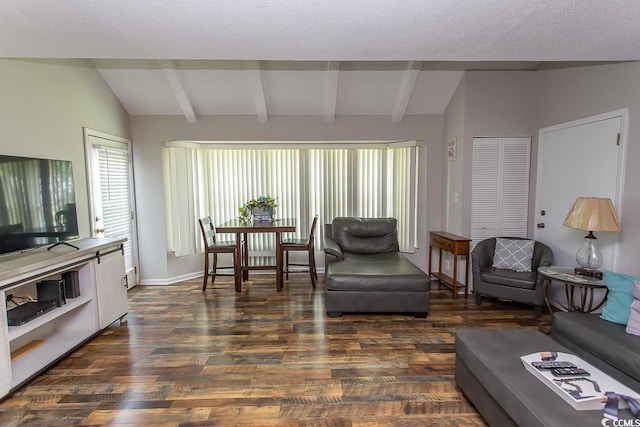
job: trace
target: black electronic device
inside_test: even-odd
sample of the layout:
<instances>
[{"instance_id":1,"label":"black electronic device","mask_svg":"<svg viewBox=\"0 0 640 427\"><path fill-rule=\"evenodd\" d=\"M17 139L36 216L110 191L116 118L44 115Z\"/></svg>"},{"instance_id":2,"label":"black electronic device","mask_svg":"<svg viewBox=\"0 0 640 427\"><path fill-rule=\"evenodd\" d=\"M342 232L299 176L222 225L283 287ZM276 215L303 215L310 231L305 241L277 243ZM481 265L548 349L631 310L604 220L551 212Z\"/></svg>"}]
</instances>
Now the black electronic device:
<instances>
[{"instance_id":1,"label":"black electronic device","mask_svg":"<svg viewBox=\"0 0 640 427\"><path fill-rule=\"evenodd\" d=\"M1 187L0 210L4 214L0 216L0 254L25 250L41 246L47 246L79 237L76 209L74 179L71 161L0 155L0 189Z\"/></svg>"},{"instance_id":2,"label":"black electronic device","mask_svg":"<svg viewBox=\"0 0 640 427\"><path fill-rule=\"evenodd\" d=\"M564 368L578 368L574 363L566 361L541 361L539 362L531 362L531 365L539 370L563 369Z\"/></svg>"},{"instance_id":3,"label":"black electronic device","mask_svg":"<svg viewBox=\"0 0 640 427\"><path fill-rule=\"evenodd\" d=\"M589 376L590 374L589 372L581 368L556 368L551 370L551 373L555 376L561 377L566 376Z\"/></svg>"},{"instance_id":4,"label":"black electronic device","mask_svg":"<svg viewBox=\"0 0 640 427\"><path fill-rule=\"evenodd\" d=\"M603 273L602 271L583 268L581 268L577 267L573 269L575 274L585 276L592 277L595 279L602 280L603 278Z\"/></svg>"},{"instance_id":5,"label":"black electronic device","mask_svg":"<svg viewBox=\"0 0 640 427\"><path fill-rule=\"evenodd\" d=\"M78 273L77 271L70 271L62 274L62 279L64 280L65 298L76 298L80 296L80 291Z\"/></svg>"},{"instance_id":6,"label":"black electronic device","mask_svg":"<svg viewBox=\"0 0 640 427\"><path fill-rule=\"evenodd\" d=\"M58 307L56 301L31 301L22 304L14 308L7 311L8 326L20 326Z\"/></svg>"},{"instance_id":7,"label":"black electronic device","mask_svg":"<svg viewBox=\"0 0 640 427\"><path fill-rule=\"evenodd\" d=\"M65 289L65 284L64 280L47 280L41 281L36 283L37 299L39 301L56 301L57 307L61 307L64 304L66 304Z\"/></svg>"}]
</instances>

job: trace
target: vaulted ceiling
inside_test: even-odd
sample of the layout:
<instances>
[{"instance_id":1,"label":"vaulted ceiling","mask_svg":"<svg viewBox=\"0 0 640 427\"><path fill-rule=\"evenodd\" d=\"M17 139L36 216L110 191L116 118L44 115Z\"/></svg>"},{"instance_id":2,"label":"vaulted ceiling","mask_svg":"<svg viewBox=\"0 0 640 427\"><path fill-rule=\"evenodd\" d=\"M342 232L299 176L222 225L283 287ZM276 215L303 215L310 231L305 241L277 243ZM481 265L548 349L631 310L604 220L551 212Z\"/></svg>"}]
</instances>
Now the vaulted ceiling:
<instances>
[{"instance_id":1,"label":"vaulted ceiling","mask_svg":"<svg viewBox=\"0 0 640 427\"><path fill-rule=\"evenodd\" d=\"M442 114L463 73L467 69L536 69L608 61L639 60L640 56L640 3L636 0L588 0L576 1L540 0L530 2L497 0L323 0L314 2L295 0L190 0L186 1L128 0L62 0L47 2L36 0L5 0L0 11L0 58L90 58L130 115L184 115L189 122L196 122L199 115L222 114L253 114L263 123L272 115L320 115L329 123L340 115L382 115L399 122L407 114Z\"/></svg>"},{"instance_id":2,"label":"vaulted ceiling","mask_svg":"<svg viewBox=\"0 0 640 427\"><path fill-rule=\"evenodd\" d=\"M99 71L130 114L183 114L189 122L196 122L198 115L236 114L257 116L260 122L267 122L269 115L320 115L328 122L333 122L336 115L389 115L393 121L401 121L405 114L442 114L462 75L461 71L421 70L421 62L399 62L381 64L357 63L343 63L335 61L305 62L239 61L228 62L210 61L128 61L94 60Z\"/></svg>"}]
</instances>

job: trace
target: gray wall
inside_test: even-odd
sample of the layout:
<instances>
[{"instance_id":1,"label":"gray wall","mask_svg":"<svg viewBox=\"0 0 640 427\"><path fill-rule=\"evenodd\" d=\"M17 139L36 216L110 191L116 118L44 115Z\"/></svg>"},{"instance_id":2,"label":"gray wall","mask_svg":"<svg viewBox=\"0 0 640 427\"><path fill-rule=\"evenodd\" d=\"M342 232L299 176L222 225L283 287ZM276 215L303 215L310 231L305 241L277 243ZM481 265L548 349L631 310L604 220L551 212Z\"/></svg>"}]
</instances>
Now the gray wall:
<instances>
[{"instance_id":1,"label":"gray wall","mask_svg":"<svg viewBox=\"0 0 640 427\"><path fill-rule=\"evenodd\" d=\"M532 135L534 141L532 182L535 182L537 129L622 108L629 108L628 142L625 187L620 215L623 229L619 236L618 264L622 272L639 274L634 255L640 252L640 194L635 183L640 182L640 170L633 165L640 160L640 62L533 72L466 72L445 114L441 116L408 116L400 123L392 123L388 117L337 117L335 123L324 123L321 117L295 116L273 116L266 125L258 123L256 117L224 116L201 117L197 124L189 124L181 117L129 117L100 75L89 62L70 60L0 60L0 80L3 84L0 100L0 152L4 154L72 159L75 173L80 230L82 237L90 234L82 126L133 139L140 236L141 276L143 281L163 283L202 270L200 257L173 258L167 251L162 162L162 143L169 139L226 140L330 140L353 139L417 139L425 141L426 153L419 178L424 185L419 201L420 211L426 213L419 221L420 250L410 258L426 271L428 231L445 228L443 213L454 192L459 191L460 203L451 203L449 230L467 235L470 230L471 149L473 136L511 136ZM451 135L458 138L458 160L450 165L446 161L444 146ZM530 206L532 211L534 192L532 188Z\"/></svg>"},{"instance_id":2,"label":"gray wall","mask_svg":"<svg viewBox=\"0 0 640 427\"><path fill-rule=\"evenodd\" d=\"M463 196L461 200L460 228L465 236L470 236L471 212L471 182L473 137L491 137L532 136L533 145L532 158L536 157L537 137L536 119L537 115L536 99L538 91L537 72L470 72L466 74L465 135L464 144L465 150L468 154L464 159L464 165L460 170L463 174ZM533 207L534 191L530 191L530 212ZM535 173L531 182L535 183Z\"/></svg>"},{"instance_id":3,"label":"gray wall","mask_svg":"<svg viewBox=\"0 0 640 427\"><path fill-rule=\"evenodd\" d=\"M640 208L640 193L636 185L640 180L640 169L633 167L640 159L640 79L640 62L529 72L504 72L494 71L465 73L464 83L464 151L471 154L473 138L480 136L532 136L532 168L529 207L529 235L533 234L533 215L535 193L538 129L545 127L629 107L629 121L626 171L620 216L623 230L619 236L618 267L622 273L639 274L634 254L640 253L640 216L636 215ZM450 218L459 219L459 224L450 224L449 231L460 230L462 235L470 235L471 195L471 155L464 158L464 167L455 169L456 173L449 177L452 186L459 186L458 180L462 179L462 196L460 205L451 204L455 211L450 213ZM445 123L456 123L462 114L457 105L446 110ZM452 102L460 103L459 98L453 97ZM444 132L450 132L448 125Z\"/></svg>"},{"instance_id":4,"label":"gray wall","mask_svg":"<svg viewBox=\"0 0 640 427\"><path fill-rule=\"evenodd\" d=\"M71 160L73 165L80 236L87 238L90 234L87 183L84 153L83 126L124 137L129 137L128 115L96 69L88 61L41 60L0 60L0 81L2 85L0 100L0 153L13 155Z\"/></svg>"},{"instance_id":5,"label":"gray wall","mask_svg":"<svg viewBox=\"0 0 640 427\"><path fill-rule=\"evenodd\" d=\"M325 123L320 116L271 116L268 123L258 123L256 116L211 116L199 117L196 124L188 124L183 117L167 116L132 116L130 120L134 154L134 167L136 172L137 208L138 216L145 219L139 223L140 260L142 284L163 284L200 274L202 267L202 256L175 257L168 251L165 218L166 201L164 196L162 158L162 149L166 140L216 140L231 141L246 140L283 141L376 140L422 140L425 144L419 178L422 184L418 202L420 211L425 213L419 220L418 228L420 249L408 257L423 269L427 268L427 230L438 228L441 223L440 205L442 184L442 116L408 116L400 123L392 123L389 117L369 116L337 116L335 123Z\"/></svg>"},{"instance_id":6,"label":"gray wall","mask_svg":"<svg viewBox=\"0 0 640 427\"><path fill-rule=\"evenodd\" d=\"M540 91L538 99L538 115L537 126L541 128L624 108L629 108L627 158L621 208L619 212L622 230L618 235L617 262L617 271L629 274L640 274L637 257L640 252L640 192L638 185L640 181L640 170L637 166L640 160L640 62L597 66L562 70L545 71L540 73ZM597 172L597 163L591 166Z\"/></svg>"},{"instance_id":7,"label":"gray wall","mask_svg":"<svg viewBox=\"0 0 640 427\"><path fill-rule=\"evenodd\" d=\"M465 147L466 75L465 73L452 97L444 115L444 140L445 148L443 152L444 178L445 186L443 190L442 211L444 229L455 234L463 233L461 218L461 197L463 193L463 183L465 156L466 152ZM449 161L446 148L448 141L456 137L457 145L457 155L455 161ZM458 193L458 202L454 199Z\"/></svg>"}]
</instances>

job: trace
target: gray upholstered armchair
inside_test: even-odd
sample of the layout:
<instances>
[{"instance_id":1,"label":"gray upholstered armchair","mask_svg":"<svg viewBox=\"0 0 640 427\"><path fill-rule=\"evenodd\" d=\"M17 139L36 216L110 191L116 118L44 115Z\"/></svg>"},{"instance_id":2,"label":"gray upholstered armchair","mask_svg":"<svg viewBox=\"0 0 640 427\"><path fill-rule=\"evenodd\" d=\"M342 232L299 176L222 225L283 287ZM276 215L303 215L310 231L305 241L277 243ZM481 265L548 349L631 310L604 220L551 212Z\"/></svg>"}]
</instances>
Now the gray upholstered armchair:
<instances>
[{"instance_id":1,"label":"gray upholstered armchair","mask_svg":"<svg viewBox=\"0 0 640 427\"><path fill-rule=\"evenodd\" d=\"M473 280L473 292L476 298L476 304L480 305L483 296L498 298L535 306L535 313L538 318L542 314L544 305L543 277L537 273L538 267L551 265L553 258L553 252L548 246L538 241L534 242L533 255L531 259L531 271L525 272L493 267L494 255L496 244L496 238L489 238L478 243L471 253ZM518 238L504 238L508 239L529 240Z\"/></svg>"}]
</instances>

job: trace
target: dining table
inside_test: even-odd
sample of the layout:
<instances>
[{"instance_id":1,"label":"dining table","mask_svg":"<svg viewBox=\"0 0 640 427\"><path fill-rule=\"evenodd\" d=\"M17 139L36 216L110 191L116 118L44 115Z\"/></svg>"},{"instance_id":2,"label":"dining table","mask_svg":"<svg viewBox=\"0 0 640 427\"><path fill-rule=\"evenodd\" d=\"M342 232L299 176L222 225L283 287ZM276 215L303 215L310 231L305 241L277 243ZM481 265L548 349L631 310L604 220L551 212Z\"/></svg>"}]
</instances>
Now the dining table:
<instances>
[{"instance_id":1,"label":"dining table","mask_svg":"<svg viewBox=\"0 0 640 427\"><path fill-rule=\"evenodd\" d=\"M280 249L283 232L295 232L296 228L296 220L292 218L275 219L271 221L255 221L253 220L245 221L235 218L216 226L216 233L232 233L237 235L235 241L238 254L243 255L236 257L234 262L240 264L239 268L242 273L242 280L236 282L236 292L242 292L242 282L248 280L249 270L268 270L275 269L276 273L276 289L279 293L283 287L283 255ZM275 239L275 265L249 265L249 259L247 241L247 235L251 233L274 233Z\"/></svg>"}]
</instances>

